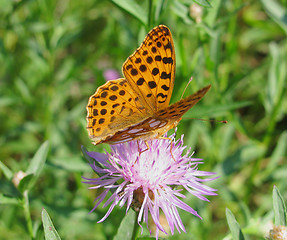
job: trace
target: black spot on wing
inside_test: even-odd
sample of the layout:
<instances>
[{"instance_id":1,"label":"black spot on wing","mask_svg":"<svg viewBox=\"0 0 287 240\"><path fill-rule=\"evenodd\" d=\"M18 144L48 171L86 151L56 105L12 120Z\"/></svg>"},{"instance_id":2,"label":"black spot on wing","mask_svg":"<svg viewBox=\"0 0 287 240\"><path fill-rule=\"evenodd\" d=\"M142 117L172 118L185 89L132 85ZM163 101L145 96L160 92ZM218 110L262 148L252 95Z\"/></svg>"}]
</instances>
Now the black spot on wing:
<instances>
[{"instance_id":1,"label":"black spot on wing","mask_svg":"<svg viewBox=\"0 0 287 240\"><path fill-rule=\"evenodd\" d=\"M161 61L162 59L160 55L156 55L158 56L155 56L155 61Z\"/></svg>"},{"instance_id":2,"label":"black spot on wing","mask_svg":"<svg viewBox=\"0 0 287 240\"><path fill-rule=\"evenodd\" d=\"M110 100L115 101L117 98L117 96L115 95L113 95L109 97Z\"/></svg>"},{"instance_id":3,"label":"black spot on wing","mask_svg":"<svg viewBox=\"0 0 287 240\"><path fill-rule=\"evenodd\" d=\"M139 73L138 72L134 67L131 71L131 73L134 77L135 76Z\"/></svg>"},{"instance_id":4,"label":"black spot on wing","mask_svg":"<svg viewBox=\"0 0 287 240\"><path fill-rule=\"evenodd\" d=\"M130 64L126 66L126 70L128 70L132 68L133 67L132 64Z\"/></svg>"},{"instance_id":5,"label":"black spot on wing","mask_svg":"<svg viewBox=\"0 0 287 240\"><path fill-rule=\"evenodd\" d=\"M171 79L171 73L166 74L168 73L165 72L162 72L161 76L159 77L162 79Z\"/></svg>"},{"instance_id":6,"label":"black spot on wing","mask_svg":"<svg viewBox=\"0 0 287 240\"><path fill-rule=\"evenodd\" d=\"M166 101L167 95L166 95L162 93L158 93L156 97L158 98L162 97L161 98L165 100L158 100L159 103L164 103Z\"/></svg>"},{"instance_id":7,"label":"black spot on wing","mask_svg":"<svg viewBox=\"0 0 287 240\"><path fill-rule=\"evenodd\" d=\"M93 109L93 116L97 116L98 114L98 110L97 109Z\"/></svg>"},{"instance_id":8,"label":"black spot on wing","mask_svg":"<svg viewBox=\"0 0 287 240\"><path fill-rule=\"evenodd\" d=\"M105 91L101 93L101 97L104 98L109 94Z\"/></svg>"},{"instance_id":9,"label":"black spot on wing","mask_svg":"<svg viewBox=\"0 0 287 240\"><path fill-rule=\"evenodd\" d=\"M173 49L171 44L169 40L168 42L164 47L165 50L168 49L172 50L170 51L173 52Z\"/></svg>"},{"instance_id":10,"label":"black spot on wing","mask_svg":"<svg viewBox=\"0 0 287 240\"><path fill-rule=\"evenodd\" d=\"M125 96L125 91L124 90L120 90L119 93L119 95L123 96L124 94Z\"/></svg>"},{"instance_id":11,"label":"black spot on wing","mask_svg":"<svg viewBox=\"0 0 287 240\"><path fill-rule=\"evenodd\" d=\"M101 106L103 106L107 105L107 102L105 101L101 101L100 105L101 103Z\"/></svg>"},{"instance_id":12,"label":"black spot on wing","mask_svg":"<svg viewBox=\"0 0 287 240\"><path fill-rule=\"evenodd\" d=\"M162 60L164 64L173 64L173 60L172 57L163 57Z\"/></svg>"},{"instance_id":13,"label":"black spot on wing","mask_svg":"<svg viewBox=\"0 0 287 240\"><path fill-rule=\"evenodd\" d=\"M141 72L145 72L147 69L146 65L142 64L144 65L141 65L139 69L140 69Z\"/></svg>"},{"instance_id":14,"label":"black spot on wing","mask_svg":"<svg viewBox=\"0 0 287 240\"><path fill-rule=\"evenodd\" d=\"M137 81L137 85L141 86L145 81L144 78L139 78Z\"/></svg>"},{"instance_id":15,"label":"black spot on wing","mask_svg":"<svg viewBox=\"0 0 287 240\"><path fill-rule=\"evenodd\" d=\"M153 67L152 73L155 77L159 72L159 69L155 67L154 69Z\"/></svg>"},{"instance_id":16,"label":"black spot on wing","mask_svg":"<svg viewBox=\"0 0 287 240\"><path fill-rule=\"evenodd\" d=\"M117 91L119 89L118 86L114 85L110 88L110 89L114 91Z\"/></svg>"},{"instance_id":17,"label":"black spot on wing","mask_svg":"<svg viewBox=\"0 0 287 240\"><path fill-rule=\"evenodd\" d=\"M99 112L101 112L101 115L105 115L107 112L107 110L105 109L103 109Z\"/></svg>"},{"instance_id":18,"label":"black spot on wing","mask_svg":"<svg viewBox=\"0 0 287 240\"><path fill-rule=\"evenodd\" d=\"M137 58L135 61L135 63L141 63L141 58Z\"/></svg>"},{"instance_id":19,"label":"black spot on wing","mask_svg":"<svg viewBox=\"0 0 287 240\"><path fill-rule=\"evenodd\" d=\"M153 61L152 57L148 56L146 60L147 62L147 63L151 64Z\"/></svg>"},{"instance_id":20,"label":"black spot on wing","mask_svg":"<svg viewBox=\"0 0 287 240\"><path fill-rule=\"evenodd\" d=\"M162 85L161 88L166 91L170 90L169 89L169 87L165 85Z\"/></svg>"},{"instance_id":21,"label":"black spot on wing","mask_svg":"<svg viewBox=\"0 0 287 240\"><path fill-rule=\"evenodd\" d=\"M148 84L151 89L157 88L156 87L157 85L155 81L149 81Z\"/></svg>"}]
</instances>

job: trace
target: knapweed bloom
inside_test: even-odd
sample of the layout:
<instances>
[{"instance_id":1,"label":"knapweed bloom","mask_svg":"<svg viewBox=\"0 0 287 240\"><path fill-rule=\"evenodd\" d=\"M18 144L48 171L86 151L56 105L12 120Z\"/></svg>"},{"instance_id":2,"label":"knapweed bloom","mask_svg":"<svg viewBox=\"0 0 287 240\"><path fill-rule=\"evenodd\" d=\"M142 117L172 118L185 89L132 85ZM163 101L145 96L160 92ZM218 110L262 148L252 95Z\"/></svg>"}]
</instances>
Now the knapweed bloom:
<instances>
[{"instance_id":1,"label":"knapweed bloom","mask_svg":"<svg viewBox=\"0 0 287 240\"><path fill-rule=\"evenodd\" d=\"M106 81L113 80L121 77L120 76L120 75L116 70L112 69L109 69L105 70L103 74Z\"/></svg>"},{"instance_id":2,"label":"knapweed bloom","mask_svg":"<svg viewBox=\"0 0 287 240\"><path fill-rule=\"evenodd\" d=\"M148 228L148 215L150 215L156 227L156 238L160 230L167 234L167 232L159 221L160 212L164 213L172 235L175 227L179 232L185 229L178 212L178 208L182 209L200 218L199 214L192 208L181 200L186 197L181 192L184 188L190 193L201 200L208 201L203 195L216 195L216 189L203 185L203 182L210 181L217 177L203 179L200 177L207 177L215 173L198 170L198 165L203 163L201 159L193 158L190 149L184 155L183 136L176 143L174 139L175 133L168 139L157 139L148 141L149 149L143 140L132 141L111 146L111 153L104 154L95 152L87 152L88 156L95 160L90 165L99 176L98 178L89 179L85 178L85 183L92 185L91 189L95 189L103 187L104 191L95 199L95 205L91 212L95 210L101 202L103 202L110 190L112 195L105 202L104 207L111 204L106 214L99 222L103 222L109 215L116 205L122 206L126 205L126 212L131 208L138 212L138 225L142 220L146 223Z\"/></svg>"}]
</instances>

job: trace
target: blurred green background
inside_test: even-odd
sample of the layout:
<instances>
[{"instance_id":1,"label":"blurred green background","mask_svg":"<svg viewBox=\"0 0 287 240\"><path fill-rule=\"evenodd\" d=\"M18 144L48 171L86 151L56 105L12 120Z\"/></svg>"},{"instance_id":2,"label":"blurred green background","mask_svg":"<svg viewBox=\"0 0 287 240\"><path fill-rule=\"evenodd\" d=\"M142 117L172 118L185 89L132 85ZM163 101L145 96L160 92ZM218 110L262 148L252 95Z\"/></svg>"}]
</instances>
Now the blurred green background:
<instances>
[{"instance_id":1,"label":"blurred green background","mask_svg":"<svg viewBox=\"0 0 287 240\"><path fill-rule=\"evenodd\" d=\"M198 105L187 113L179 125L177 135L185 133L185 144L196 151L195 157L204 158L205 164L198 169L216 172L221 178L207 185L218 189L218 196L208 197L210 202L203 202L188 194L185 202L198 211L203 221L185 212L179 211L188 233L176 234L166 239L231 239L225 215L225 208L231 209L248 239L263 239L272 227L273 218L272 199L272 186L276 185L286 200L287 196L286 166L287 118L286 78L287 74L287 0L253 0L215 1L196 0L202 6L197 5L191 0L108 1L96 0L0 0L0 184L0 239L31 239L31 225L34 239L43 239L41 216L42 207L47 210L62 239L93 239L97 240L112 239L125 213L124 209L116 207L104 223L95 223L104 216L108 208L99 208L92 214L87 213L92 209L96 191L88 190L80 176L96 177L81 154L82 144L90 150L102 152L110 147L104 144L94 147L89 140L85 126L86 106L89 96L105 82L104 73L109 69L117 70L121 75L121 67L125 60L139 46L147 32L156 25L165 24L171 29L175 43L177 64L175 86L171 102L178 101L191 75L193 80L186 90L187 95L208 84L212 85L211 90ZM32 174L18 186L14 184L15 174L21 171ZM227 120L228 124L191 120L187 118ZM33 157L42 144L37 156Z\"/></svg>"}]
</instances>

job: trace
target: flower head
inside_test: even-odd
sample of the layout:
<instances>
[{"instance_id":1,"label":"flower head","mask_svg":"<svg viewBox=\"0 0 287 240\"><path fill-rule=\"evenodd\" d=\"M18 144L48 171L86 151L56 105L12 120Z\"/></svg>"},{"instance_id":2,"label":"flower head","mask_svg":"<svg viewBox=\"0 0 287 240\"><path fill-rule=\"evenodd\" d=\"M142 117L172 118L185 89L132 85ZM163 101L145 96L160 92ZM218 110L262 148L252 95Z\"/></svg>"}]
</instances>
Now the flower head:
<instances>
[{"instance_id":1,"label":"flower head","mask_svg":"<svg viewBox=\"0 0 287 240\"><path fill-rule=\"evenodd\" d=\"M269 238L267 239L274 240L282 240L287 239L287 227L285 226L281 226L281 225L279 226L274 226L272 230L270 230L269 234Z\"/></svg>"},{"instance_id":2,"label":"flower head","mask_svg":"<svg viewBox=\"0 0 287 240\"><path fill-rule=\"evenodd\" d=\"M208 201L203 195L217 195L214 189L204 185L201 183L217 178L199 178L213 175L214 173L202 171L198 171L198 165L203 163L201 159L192 158L193 153L188 150L186 154L182 154L186 147L183 144L183 136L176 143L174 139L175 134L169 137L173 140L165 139L157 139L148 141L148 146L143 140L132 141L111 146L111 153L102 154L95 152L87 152L88 156L96 160L90 164L92 168L100 177L92 179L86 179L85 183L93 185L91 189L103 187L105 189L95 200L96 203L91 212L96 209L101 202L103 202L109 191L113 192L110 198L105 202L104 206L111 205L105 216L99 222L104 221L109 215L113 209L117 204L121 207L126 204L127 211L131 208L138 212L138 225L143 220L148 225L148 215L150 214L156 226L156 237L160 231L167 233L159 221L160 209L164 214L166 218L172 234L174 233L174 228L185 231L185 229L178 212L178 208L185 210L200 218L199 214L192 208L181 200L185 198L178 187L182 187L201 200ZM103 165L100 168L99 164Z\"/></svg>"},{"instance_id":3,"label":"flower head","mask_svg":"<svg viewBox=\"0 0 287 240\"><path fill-rule=\"evenodd\" d=\"M120 75L116 70L112 69L109 69L105 70L103 74L106 81L113 80L121 77L120 76Z\"/></svg>"}]
</instances>

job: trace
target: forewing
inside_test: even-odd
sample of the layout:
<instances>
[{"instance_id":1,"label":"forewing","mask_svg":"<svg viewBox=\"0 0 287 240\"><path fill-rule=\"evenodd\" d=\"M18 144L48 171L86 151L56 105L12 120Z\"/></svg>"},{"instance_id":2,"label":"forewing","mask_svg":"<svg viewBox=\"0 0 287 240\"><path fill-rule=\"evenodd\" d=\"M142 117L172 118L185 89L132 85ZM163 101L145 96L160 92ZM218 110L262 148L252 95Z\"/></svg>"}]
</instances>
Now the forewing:
<instances>
[{"instance_id":1,"label":"forewing","mask_svg":"<svg viewBox=\"0 0 287 240\"><path fill-rule=\"evenodd\" d=\"M123 66L123 72L130 85L146 101L146 105L150 107L153 112L166 108L169 104L174 84L175 68L175 54L173 40L170 30L165 25L161 25L156 27L150 31L139 48L127 59Z\"/></svg>"},{"instance_id":2,"label":"forewing","mask_svg":"<svg viewBox=\"0 0 287 240\"><path fill-rule=\"evenodd\" d=\"M209 85L199 90L195 93L171 105L167 108L159 111L154 116L160 119L170 119L170 120L174 119L178 121L180 120L183 115L199 101L207 93L211 86L212 85Z\"/></svg>"},{"instance_id":3,"label":"forewing","mask_svg":"<svg viewBox=\"0 0 287 240\"><path fill-rule=\"evenodd\" d=\"M150 114L144 105L144 104L140 98L131 88L126 79L118 79L109 81L105 84L97 89L96 93L90 97L87 107L87 129L90 137L94 142L96 144L104 141L108 137L112 137L117 132L141 121L147 118Z\"/></svg>"}]
</instances>

